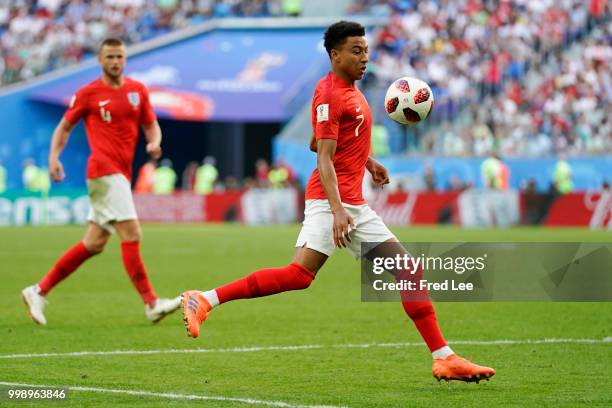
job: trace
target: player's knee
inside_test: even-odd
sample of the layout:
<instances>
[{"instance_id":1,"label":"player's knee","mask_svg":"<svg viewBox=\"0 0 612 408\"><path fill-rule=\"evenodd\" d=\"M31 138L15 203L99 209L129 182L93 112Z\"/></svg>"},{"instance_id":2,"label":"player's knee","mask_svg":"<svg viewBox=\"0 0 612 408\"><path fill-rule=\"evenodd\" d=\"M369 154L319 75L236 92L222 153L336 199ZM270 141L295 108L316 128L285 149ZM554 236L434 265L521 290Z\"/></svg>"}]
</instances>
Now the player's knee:
<instances>
[{"instance_id":1,"label":"player's knee","mask_svg":"<svg viewBox=\"0 0 612 408\"><path fill-rule=\"evenodd\" d=\"M136 228L132 235L133 241L141 241L142 239L142 231L140 228Z\"/></svg>"},{"instance_id":2,"label":"player's knee","mask_svg":"<svg viewBox=\"0 0 612 408\"><path fill-rule=\"evenodd\" d=\"M128 221L120 222L115 225L118 234L122 242L134 242L141 241L142 237L142 231L139 224L137 220L130 220Z\"/></svg>"},{"instance_id":3,"label":"player's knee","mask_svg":"<svg viewBox=\"0 0 612 408\"><path fill-rule=\"evenodd\" d=\"M121 241L124 242L136 242L141 241L142 237L142 233L140 229L141 228L134 228L123 232L121 236Z\"/></svg>"},{"instance_id":4,"label":"player's knee","mask_svg":"<svg viewBox=\"0 0 612 408\"><path fill-rule=\"evenodd\" d=\"M142 235L139 231L135 231L137 232L131 232L127 234L125 234L122 238L122 242L137 242L141 241Z\"/></svg>"},{"instance_id":5,"label":"player's knee","mask_svg":"<svg viewBox=\"0 0 612 408\"><path fill-rule=\"evenodd\" d=\"M295 278L293 280L294 289L296 290L307 289L311 284L314 279L315 274L313 273L305 267L301 265L296 263L292 263L289 267L293 269Z\"/></svg>"},{"instance_id":6,"label":"player's knee","mask_svg":"<svg viewBox=\"0 0 612 408\"><path fill-rule=\"evenodd\" d=\"M93 255L99 254L99 253L103 252L104 249L108 241L108 237L98 237L100 238L90 239L84 241L84 245L87 250Z\"/></svg>"}]
</instances>

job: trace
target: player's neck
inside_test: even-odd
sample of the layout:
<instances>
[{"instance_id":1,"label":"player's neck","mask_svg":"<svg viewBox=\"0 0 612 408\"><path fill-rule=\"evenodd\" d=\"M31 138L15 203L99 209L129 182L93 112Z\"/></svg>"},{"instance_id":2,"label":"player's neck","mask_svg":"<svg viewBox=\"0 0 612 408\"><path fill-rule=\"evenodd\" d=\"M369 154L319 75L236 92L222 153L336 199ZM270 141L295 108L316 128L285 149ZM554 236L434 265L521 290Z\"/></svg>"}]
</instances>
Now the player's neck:
<instances>
[{"instance_id":1,"label":"player's neck","mask_svg":"<svg viewBox=\"0 0 612 408\"><path fill-rule=\"evenodd\" d=\"M350 86L353 87L355 86L355 81L351 79L350 78L346 73L340 70L332 68L332 73L336 76L340 78Z\"/></svg>"},{"instance_id":2,"label":"player's neck","mask_svg":"<svg viewBox=\"0 0 612 408\"><path fill-rule=\"evenodd\" d=\"M124 83L124 79L123 75L113 78L107 75L103 74L102 77L102 82L108 86L116 89L121 87Z\"/></svg>"}]
</instances>

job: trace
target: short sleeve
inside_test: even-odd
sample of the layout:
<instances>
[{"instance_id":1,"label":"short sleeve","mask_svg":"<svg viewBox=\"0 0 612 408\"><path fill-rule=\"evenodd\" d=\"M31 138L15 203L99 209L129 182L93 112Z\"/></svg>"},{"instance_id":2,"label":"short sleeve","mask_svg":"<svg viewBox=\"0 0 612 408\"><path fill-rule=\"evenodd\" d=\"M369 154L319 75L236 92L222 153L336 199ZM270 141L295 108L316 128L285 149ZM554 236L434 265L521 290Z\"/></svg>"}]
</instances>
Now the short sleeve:
<instances>
[{"instance_id":1,"label":"short sleeve","mask_svg":"<svg viewBox=\"0 0 612 408\"><path fill-rule=\"evenodd\" d=\"M340 118L342 101L330 91L320 91L318 88L313 98L313 121L314 133L317 140L322 139L338 139Z\"/></svg>"},{"instance_id":2,"label":"short sleeve","mask_svg":"<svg viewBox=\"0 0 612 408\"><path fill-rule=\"evenodd\" d=\"M64 114L64 118L69 122L74 125L86 114L87 110L87 98L85 92L79 90L71 97L68 108Z\"/></svg>"},{"instance_id":3,"label":"short sleeve","mask_svg":"<svg viewBox=\"0 0 612 408\"><path fill-rule=\"evenodd\" d=\"M148 125L154 122L157 118L152 106L150 102L149 93L146 87L144 85L141 90L142 100L142 105L140 121L141 124Z\"/></svg>"}]
</instances>

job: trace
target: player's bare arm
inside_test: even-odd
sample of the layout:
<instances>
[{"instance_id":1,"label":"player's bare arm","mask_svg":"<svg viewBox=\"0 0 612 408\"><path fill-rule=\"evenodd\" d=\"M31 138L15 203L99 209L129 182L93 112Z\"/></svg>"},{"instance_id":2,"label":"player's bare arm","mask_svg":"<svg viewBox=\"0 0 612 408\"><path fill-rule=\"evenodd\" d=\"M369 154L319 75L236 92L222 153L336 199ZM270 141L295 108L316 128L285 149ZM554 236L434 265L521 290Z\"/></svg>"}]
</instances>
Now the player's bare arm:
<instances>
[{"instance_id":1,"label":"player's bare arm","mask_svg":"<svg viewBox=\"0 0 612 408\"><path fill-rule=\"evenodd\" d=\"M162 154L161 144L162 136L161 129L157 120L156 120L149 124L143 125L143 128L147 142L146 149L147 154L149 154L151 158L155 159L159 159Z\"/></svg>"},{"instance_id":2,"label":"player's bare arm","mask_svg":"<svg viewBox=\"0 0 612 408\"><path fill-rule=\"evenodd\" d=\"M63 180L65 176L62 163L59 158L68 141L70 133L74 125L64 118L62 118L53 133L50 146L49 163L49 171L53 181L59 182Z\"/></svg>"},{"instance_id":3,"label":"player's bare arm","mask_svg":"<svg viewBox=\"0 0 612 408\"><path fill-rule=\"evenodd\" d=\"M380 163L370 156L366 164L366 169L371 173L374 183L382 187L390 182L387 169Z\"/></svg>"},{"instance_id":4,"label":"player's bare arm","mask_svg":"<svg viewBox=\"0 0 612 408\"><path fill-rule=\"evenodd\" d=\"M347 247L346 241L350 242L349 231L349 226L354 229L354 223L352 218L342 205L338 188L337 178L333 162L333 158L335 154L337 143L335 139L320 139L317 143L317 167L322 185L326 195L334 217L333 234L334 244L338 247Z\"/></svg>"}]
</instances>

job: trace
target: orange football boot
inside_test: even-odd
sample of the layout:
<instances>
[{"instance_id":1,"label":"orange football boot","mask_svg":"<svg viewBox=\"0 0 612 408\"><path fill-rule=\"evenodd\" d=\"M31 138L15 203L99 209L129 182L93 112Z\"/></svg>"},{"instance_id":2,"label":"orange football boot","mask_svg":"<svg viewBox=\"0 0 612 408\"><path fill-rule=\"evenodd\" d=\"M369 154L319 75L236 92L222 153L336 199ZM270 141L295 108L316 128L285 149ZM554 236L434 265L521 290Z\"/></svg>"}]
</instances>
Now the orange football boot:
<instances>
[{"instance_id":1,"label":"orange football boot","mask_svg":"<svg viewBox=\"0 0 612 408\"><path fill-rule=\"evenodd\" d=\"M487 380L495 375L495 370L492 368L476 365L468 360L453 354L444 359L436 358L433 362L432 371L433 375L438 381L443 380L449 381L454 380L477 383L481 380Z\"/></svg>"},{"instance_id":2,"label":"orange football boot","mask_svg":"<svg viewBox=\"0 0 612 408\"><path fill-rule=\"evenodd\" d=\"M187 291L182 294L183 318L188 335L193 338L197 338L199 334L201 324L205 321L212 307L205 297L201 295L201 292L197 291Z\"/></svg>"}]
</instances>

